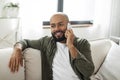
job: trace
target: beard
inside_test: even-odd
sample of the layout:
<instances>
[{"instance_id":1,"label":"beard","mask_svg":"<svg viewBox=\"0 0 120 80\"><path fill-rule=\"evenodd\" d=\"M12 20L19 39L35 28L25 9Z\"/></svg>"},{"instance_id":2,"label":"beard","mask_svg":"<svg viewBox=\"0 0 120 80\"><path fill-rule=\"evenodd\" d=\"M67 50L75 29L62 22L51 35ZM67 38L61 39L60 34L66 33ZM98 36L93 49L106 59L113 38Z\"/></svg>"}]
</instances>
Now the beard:
<instances>
[{"instance_id":1,"label":"beard","mask_svg":"<svg viewBox=\"0 0 120 80\"><path fill-rule=\"evenodd\" d=\"M66 40L65 33L65 31L57 31L52 33L51 33L53 37L56 42L60 42L64 40ZM62 37L60 37L56 38L55 34L58 33L59 32L63 33Z\"/></svg>"}]
</instances>

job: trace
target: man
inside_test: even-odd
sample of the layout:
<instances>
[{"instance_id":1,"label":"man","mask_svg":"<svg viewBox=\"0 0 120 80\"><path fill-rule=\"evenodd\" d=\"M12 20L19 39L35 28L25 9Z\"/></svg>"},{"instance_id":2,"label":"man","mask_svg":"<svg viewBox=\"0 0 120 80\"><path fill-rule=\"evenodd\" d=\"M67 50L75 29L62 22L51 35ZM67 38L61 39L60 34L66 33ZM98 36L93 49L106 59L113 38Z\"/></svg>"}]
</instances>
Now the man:
<instances>
[{"instance_id":1,"label":"man","mask_svg":"<svg viewBox=\"0 0 120 80\"><path fill-rule=\"evenodd\" d=\"M19 69L19 65L23 66L22 53L22 51L26 48L30 47L33 48L38 49L41 51L42 57L42 80L89 80L89 78L92 74L94 70L94 65L92 61L91 54L90 46L89 42L85 39L80 39L74 36L73 30L67 28L67 24L69 23L69 20L67 15L63 13L55 13L50 19L51 31L52 37L44 37L38 40L24 40L19 42L15 44L13 53L10 60L9 64L9 68L10 68L12 72L18 71Z\"/></svg>"}]
</instances>

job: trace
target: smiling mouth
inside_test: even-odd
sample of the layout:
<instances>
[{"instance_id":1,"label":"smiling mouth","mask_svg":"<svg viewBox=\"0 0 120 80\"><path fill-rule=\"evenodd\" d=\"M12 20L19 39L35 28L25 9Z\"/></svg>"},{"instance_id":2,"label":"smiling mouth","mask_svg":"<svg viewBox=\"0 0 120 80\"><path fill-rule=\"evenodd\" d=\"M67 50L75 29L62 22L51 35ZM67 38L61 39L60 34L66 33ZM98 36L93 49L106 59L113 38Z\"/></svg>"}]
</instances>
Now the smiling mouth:
<instances>
[{"instance_id":1,"label":"smiling mouth","mask_svg":"<svg viewBox=\"0 0 120 80\"><path fill-rule=\"evenodd\" d=\"M61 38L63 34L62 32L59 32L55 33L56 38Z\"/></svg>"},{"instance_id":2,"label":"smiling mouth","mask_svg":"<svg viewBox=\"0 0 120 80\"><path fill-rule=\"evenodd\" d=\"M61 31L57 31L53 33L53 34L58 36L63 34L65 32Z\"/></svg>"},{"instance_id":3,"label":"smiling mouth","mask_svg":"<svg viewBox=\"0 0 120 80\"><path fill-rule=\"evenodd\" d=\"M52 35L56 42L58 42L62 41L66 39L64 35L64 31L55 31L57 32L53 32Z\"/></svg>"},{"instance_id":4,"label":"smiling mouth","mask_svg":"<svg viewBox=\"0 0 120 80\"><path fill-rule=\"evenodd\" d=\"M62 32L59 32L55 33L55 35L59 36L63 34Z\"/></svg>"}]
</instances>

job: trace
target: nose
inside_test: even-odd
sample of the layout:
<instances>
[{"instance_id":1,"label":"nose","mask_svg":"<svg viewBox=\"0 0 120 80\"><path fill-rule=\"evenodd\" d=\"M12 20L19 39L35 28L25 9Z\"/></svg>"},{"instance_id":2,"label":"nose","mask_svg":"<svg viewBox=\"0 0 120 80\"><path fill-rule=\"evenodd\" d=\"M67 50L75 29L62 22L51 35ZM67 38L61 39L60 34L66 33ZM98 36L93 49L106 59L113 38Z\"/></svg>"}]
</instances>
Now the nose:
<instances>
[{"instance_id":1,"label":"nose","mask_svg":"<svg viewBox=\"0 0 120 80\"><path fill-rule=\"evenodd\" d=\"M57 25L56 24L55 31L58 31L59 30L59 26Z\"/></svg>"}]
</instances>

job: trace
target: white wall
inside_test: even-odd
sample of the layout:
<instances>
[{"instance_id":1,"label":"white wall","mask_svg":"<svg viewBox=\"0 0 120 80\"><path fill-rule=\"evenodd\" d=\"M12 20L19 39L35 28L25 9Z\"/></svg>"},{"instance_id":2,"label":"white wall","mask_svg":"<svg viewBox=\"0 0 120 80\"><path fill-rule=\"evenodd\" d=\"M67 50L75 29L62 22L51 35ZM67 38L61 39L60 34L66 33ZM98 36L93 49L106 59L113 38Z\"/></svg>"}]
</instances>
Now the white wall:
<instances>
[{"instance_id":1,"label":"white wall","mask_svg":"<svg viewBox=\"0 0 120 80\"><path fill-rule=\"evenodd\" d=\"M108 27L107 29L103 28L104 26L103 27L98 25L98 26L85 27L77 28L72 28L74 32L74 33L77 37L89 39L87 40L93 40L105 38L108 38L107 34L108 36L108 33L105 33L108 31ZM47 35L51 36L51 32L50 29L43 29L43 36ZM105 30L104 31L104 29L105 29Z\"/></svg>"},{"instance_id":2,"label":"white wall","mask_svg":"<svg viewBox=\"0 0 120 80\"><path fill-rule=\"evenodd\" d=\"M110 24L110 20L111 16L110 18L111 14L111 1L113 0L95 0L95 5L96 3L95 8L95 13L94 22L93 26L89 27L74 28L73 29L76 36L86 38L90 40L105 38L108 38L110 33L109 34L110 29L109 28ZM47 35L51 35L50 29L43 29L43 36ZM28 31L23 31L24 33ZM33 21L30 22L33 23ZM27 26L29 23L27 24L26 22ZM33 25L36 26L36 24ZM36 18L38 18L37 16ZM27 19L29 19L28 17ZM39 23L39 20L38 21ZM35 30L35 27L34 28Z\"/></svg>"},{"instance_id":3,"label":"white wall","mask_svg":"<svg viewBox=\"0 0 120 80\"><path fill-rule=\"evenodd\" d=\"M108 38L109 36L109 30L110 32L109 26L110 22L111 8L111 0L96 0L95 3L96 4L95 7L95 15L94 22L93 26L89 27L83 27L77 28L73 28L74 34L79 37L85 38L89 40L92 40L104 38ZM47 35L51 35L50 29L44 29L43 31L44 33L42 34Z\"/></svg>"},{"instance_id":4,"label":"white wall","mask_svg":"<svg viewBox=\"0 0 120 80\"><path fill-rule=\"evenodd\" d=\"M20 20L16 19L0 19L0 48L11 47L13 46L13 43L14 45L17 40L19 38L17 36L17 32L16 34L18 27L18 21Z\"/></svg>"},{"instance_id":5,"label":"white wall","mask_svg":"<svg viewBox=\"0 0 120 80\"><path fill-rule=\"evenodd\" d=\"M0 0L0 17L2 17L2 7L3 9L4 2L3 2Z\"/></svg>"},{"instance_id":6,"label":"white wall","mask_svg":"<svg viewBox=\"0 0 120 80\"><path fill-rule=\"evenodd\" d=\"M120 6L120 0L112 0L112 6L111 10L112 8L111 15L110 28L111 28L110 32L110 36L113 36L120 37L120 8L119 10Z\"/></svg>"},{"instance_id":7,"label":"white wall","mask_svg":"<svg viewBox=\"0 0 120 80\"><path fill-rule=\"evenodd\" d=\"M0 0L0 48L10 47L14 46L12 45L15 44L15 43L18 39L19 38L21 37L17 36L18 25L19 23L19 18L11 18L3 17L4 13L3 15L3 8L5 4L11 1L14 2L18 1L16 0Z\"/></svg>"}]
</instances>

